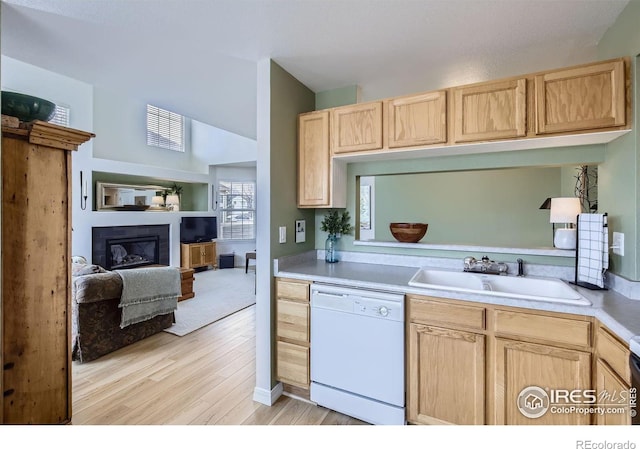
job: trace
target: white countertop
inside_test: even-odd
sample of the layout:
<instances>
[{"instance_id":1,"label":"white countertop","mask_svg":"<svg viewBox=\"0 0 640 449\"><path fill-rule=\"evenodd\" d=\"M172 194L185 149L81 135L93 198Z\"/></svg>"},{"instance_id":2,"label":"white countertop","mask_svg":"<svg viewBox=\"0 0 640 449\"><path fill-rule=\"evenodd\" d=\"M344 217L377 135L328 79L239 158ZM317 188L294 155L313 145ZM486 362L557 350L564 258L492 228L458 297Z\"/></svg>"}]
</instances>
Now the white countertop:
<instances>
[{"instance_id":1,"label":"white countertop","mask_svg":"<svg viewBox=\"0 0 640 449\"><path fill-rule=\"evenodd\" d=\"M323 260L300 257L293 262L282 264L281 268L276 270L275 276L385 291L426 295L484 303L582 315L593 316L597 318L621 339L630 343L633 337L640 336L640 300L630 299L613 291L594 291L579 287L571 286L591 302L591 306L572 305L541 301L527 300L504 297L495 297L481 294L459 293L452 291L411 287L408 283L419 267L408 267L356 262L327 263ZM634 345L630 346L640 357L640 345Z\"/></svg>"}]
</instances>

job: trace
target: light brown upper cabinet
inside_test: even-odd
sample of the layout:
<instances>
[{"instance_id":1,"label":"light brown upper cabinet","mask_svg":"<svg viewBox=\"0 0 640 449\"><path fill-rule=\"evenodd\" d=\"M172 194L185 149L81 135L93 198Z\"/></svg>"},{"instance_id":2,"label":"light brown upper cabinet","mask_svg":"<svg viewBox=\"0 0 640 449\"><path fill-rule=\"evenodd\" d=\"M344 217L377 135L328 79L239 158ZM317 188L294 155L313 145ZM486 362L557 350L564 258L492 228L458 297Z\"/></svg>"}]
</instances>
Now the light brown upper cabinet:
<instances>
[{"instance_id":1,"label":"light brown upper cabinet","mask_svg":"<svg viewBox=\"0 0 640 449\"><path fill-rule=\"evenodd\" d=\"M332 154L337 154L380 149L383 147L382 118L382 101L358 104L350 106L335 108L331 110L331 150Z\"/></svg>"},{"instance_id":2,"label":"light brown upper cabinet","mask_svg":"<svg viewBox=\"0 0 640 449\"><path fill-rule=\"evenodd\" d=\"M308 113L300 115L298 208L346 207L346 163L357 161L428 157L434 155L484 153L525 149L530 140L532 149L553 147L559 145L558 139L549 139L550 135L566 137L561 146L605 143L631 130L631 100L629 78L629 57L612 60L444 89L438 91L385 99ZM601 131L615 131L605 135Z\"/></svg>"},{"instance_id":3,"label":"light brown upper cabinet","mask_svg":"<svg viewBox=\"0 0 640 449\"><path fill-rule=\"evenodd\" d=\"M328 206L330 202L330 170L329 135L329 111L319 111L299 115L298 144L298 207L315 207Z\"/></svg>"},{"instance_id":4,"label":"light brown upper cabinet","mask_svg":"<svg viewBox=\"0 0 640 449\"><path fill-rule=\"evenodd\" d=\"M446 91L437 91L408 97L394 98L385 103L387 108L387 131L389 148L396 148L443 143L447 141L447 116Z\"/></svg>"},{"instance_id":5,"label":"light brown upper cabinet","mask_svg":"<svg viewBox=\"0 0 640 449\"><path fill-rule=\"evenodd\" d=\"M521 78L498 82L485 83L456 88L452 89L454 104L454 143L525 137L526 133L526 78Z\"/></svg>"},{"instance_id":6,"label":"light brown upper cabinet","mask_svg":"<svg viewBox=\"0 0 640 449\"><path fill-rule=\"evenodd\" d=\"M623 59L544 73L535 77L536 120L536 134L545 134L624 126L626 109L625 98L625 65Z\"/></svg>"}]
</instances>

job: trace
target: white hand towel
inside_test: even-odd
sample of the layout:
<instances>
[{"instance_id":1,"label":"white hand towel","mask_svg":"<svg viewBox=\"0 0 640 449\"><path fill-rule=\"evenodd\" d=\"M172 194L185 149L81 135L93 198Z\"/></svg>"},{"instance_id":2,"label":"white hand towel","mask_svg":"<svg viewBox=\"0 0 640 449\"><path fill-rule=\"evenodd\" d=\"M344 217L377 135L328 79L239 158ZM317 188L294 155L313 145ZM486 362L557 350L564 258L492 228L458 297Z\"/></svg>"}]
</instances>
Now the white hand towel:
<instances>
[{"instance_id":1,"label":"white hand towel","mask_svg":"<svg viewBox=\"0 0 640 449\"><path fill-rule=\"evenodd\" d=\"M607 218L606 214L579 214L578 219L577 265L577 282L585 282L604 289L604 273L608 268L608 235Z\"/></svg>"}]
</instances>

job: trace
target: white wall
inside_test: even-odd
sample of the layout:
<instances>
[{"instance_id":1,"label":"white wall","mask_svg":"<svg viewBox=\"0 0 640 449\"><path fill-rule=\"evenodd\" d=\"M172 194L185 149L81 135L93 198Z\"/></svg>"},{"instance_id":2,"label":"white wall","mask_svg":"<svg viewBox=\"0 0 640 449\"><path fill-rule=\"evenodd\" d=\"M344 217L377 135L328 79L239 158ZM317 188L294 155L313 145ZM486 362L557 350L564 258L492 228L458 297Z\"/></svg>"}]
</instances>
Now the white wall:
<instances>
[{"instance_id":1,"label":"white wall","mask_svg":"<svg viewBox=\"0 0 640 449\"><path fill-rule=\"evenodd\" d=\"M257 183L256 192L257 196L256 203L261 225L257 229L256 241L257 249L256 272L256 384L253 397L255 401L271 406L279 395L276 391L272 391L272 353L271 334L272 320L271 305L272 283L272 268L270 228L271 214L270 181L271 99L271 59L263 59L257 62L257 142L258 148L256 174Z\"/></svg>"},{"instance_id":2,"label":"white wall","mask_svg":"<svg viewBox=\"0 0 640 449\"><path fill-rule=\"evenodd\" d=\"M191 150L184 153L146 146L146 101L130 98L2 55L0 77L3 90L11 90L41 97L70 108L70 127L96 133L96 137L83 145L73 154L72 189L72 254L91 258L91 227L96 226L121 226L143 224L170 224L171 245L170 264L180 265L179 224L183 215L216 215L211 205L211 189L209 189L208 212L92 212L93 184L91 177L92 170L158 178L176 181L209 183L214 186L217 178L209 165L256 161L256 142L196 121L197 139ZM218 253L236 252L236 265L243 266L245 252L255 250L255 240L231 243L219 242ZM222 169L227 179L255 179L255 167L238 169ZM83 171L83 179L88 180L87 205L85 211L80 208L80 171Z\"/></svg>"},{"instance_id":3,"label":"white wall","mask_svg":"<svg viewBox=\"0 0 640 449\"><path fill-rule=\"evenodd\" d=\"M256 161L257 153L257 142L253 140L191 119L191 132L192 162L195 166L227 164L243 162Z\"/></svg>"},{"instance_id":4,"label":"white wall","mask_svg":"<svg viewBox=\"0 0 640 449\"><path fill-rule=\"evenodd\" d=\"M70 126L77 129L93 132L93 89L91 85L68 77L51 72L6 56L1 55L1 80L2 90L15 91L43 98L71 109L70 116ZM92 141L82 146L85 153L92 153L86 149L91 147Z\"/></svg>"},{"instance_id":5,"label":"white wall","mask_svg":"<svg viewBox=\"0 0 640 449\"><path fill-rule=\"evenodd\" d=\"M94 92L94 120L96 137L94 144L94 157L157 167L170 167L177 170L183 170L202 173L208 173L208 166L200 164L196 167L192 162L192 152L190 148L189 127L187 122L186 131L186 152L178 152L162 148L146 145L146 109L147 101L126 96L119 93L95 87Z\"/></svg>"},{"instance_id":6,"label":"white wall","mask_svg":"<svg viewBox=\"0 0 640 449\"><path fill-rule=\"evenodd\" d=\"M93 108L93 86L5 56L1 56L1 76L2 90L10 90L40 97L70 108L70 127L94 133ZM72 160L72 231L72 254L77 254L79 250L86 254L82 248L91 242L90 228L87 234L88 218L90 211L92 190L89 176L94 144L93 139L79 146L78 151L73 153ZM80 206L80 170L84 172L84 179L89 179L88 205L87 210L83 211Z\"/></svg>"},{"instance_id":7,"label":"white wall","mask_svg":"<svg viewBox=\"0 0 640 449\"><path fill-rule=\"evenodd\" d=\"M249 139L186 117L185 140L186 149L184 153L146 145L146 100L128 97L117 92L94 87L94 119L97 136L94 145L94 157L151 166L164 167L198 173L208 173L208 165L256 161L256 140ZM149 103L162 107L149 99Z\"/></svg>"}]
</instances>

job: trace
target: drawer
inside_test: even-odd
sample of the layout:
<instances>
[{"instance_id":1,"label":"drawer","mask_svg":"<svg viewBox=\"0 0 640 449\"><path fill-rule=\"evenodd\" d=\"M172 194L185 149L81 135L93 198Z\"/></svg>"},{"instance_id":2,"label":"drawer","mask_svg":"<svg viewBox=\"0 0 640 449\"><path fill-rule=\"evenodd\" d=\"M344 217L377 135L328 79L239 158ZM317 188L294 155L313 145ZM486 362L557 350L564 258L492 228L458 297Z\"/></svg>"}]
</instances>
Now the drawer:
<instances>
[{"instance_id":1,"label":"drawer","mask_svg":"<svg viewBox=\"0 0 640 449\"><path fill-rule=\"evenodd\" d=\"M309 300L309 283L303 281L295 282L297 281L278 279L276 284L277 296L279 298L284 298L301 301L308 302Z\"/></svg>"},{"instance_id":2,"label":"drawer","mask_svg":"<svg viewBox=\"0 0 640 449\"><path fill-rule=\"evenodd\" d=\"M276 333L277 337L293 340L304 343L309 343L309 303L297 302L279 298L277 301L276 318Z\"/></svg>"},{"instance_id":3,"label":"drawer","mask_svg":"<svg viewBox=\"0 0 640 449\"><path fill-rule=\"evenodd\" d=\"M277 361L277 379L283 382L304 388L309 388L309 348L304 347L284 342L276 341Z\"/></svg>"},{"instance_id":4,"label":"drawer","mask_svg":"<svg viewBox=\"0 0 640 449\"><path fill-rule=\"evenodd\" d=\"M591 322L572 319L502 310L495 310L495 333L512 337L520 337L540 342L586 348L591 347Z\"/></svg>"},{"instance_id":5,"label":"drawer","mask_svg":"<svg viewBox=\"0 0 640 449\"><path fill-rule=\"evenodd\" d=\"M630 384L630 373L629 358L630 352L628 346L621 341L606 329L600 326L598 329L596 340L596 352L597 356L608 364L616 373L620 377L626 382Z\"/></svg>"},{"instance_id":6,"label":"drawer","mask_svg":"<svg viewBox=\"0 0 640 449\"><path fill-rule=\"evenodd\" d=\"M466 329L485 330L485 308L439 301L425 297L409 296L409 320L412 322L428 324L436 324L448 326L458 326Z\"/></svg>"},{"instance_id":7,"label":"drawer","mask_svg":"<svg viewBox=\"0 0 640 449\"><path fill-rule=\"evenodd\" d=\"M194 277L195 270L191 268L187 268L181 267L179 269L180 271L181 279L184 283L185 280L190 281L188 280L193 281Z\"/></svg>"}]
</instances>

